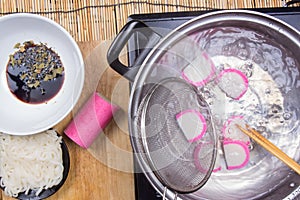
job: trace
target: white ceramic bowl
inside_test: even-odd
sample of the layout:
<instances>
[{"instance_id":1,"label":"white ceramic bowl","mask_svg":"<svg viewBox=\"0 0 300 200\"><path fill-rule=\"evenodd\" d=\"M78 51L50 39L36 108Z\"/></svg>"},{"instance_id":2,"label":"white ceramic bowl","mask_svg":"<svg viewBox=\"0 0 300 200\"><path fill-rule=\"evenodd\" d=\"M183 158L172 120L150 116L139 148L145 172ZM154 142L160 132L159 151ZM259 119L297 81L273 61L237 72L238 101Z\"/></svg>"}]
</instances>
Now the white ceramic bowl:
<instances>
[{"instance_id":1,"label":"white ceramic bowl","mask_svg":"<svg viewBox=\"0 0 300 200\"><path fill-rule=\"evenodd\" d=\"M43 131L52 127L61 121L73 108L80 96L83 87L84 79L84 64L81 52L77 44L69 33L65 29L55 22L47 18L38 15L21 13L8 15L0 18L0 36L1 40L0 63L0 131L6 133L16 135L25 135L37 133ZM37 104L31 104L25 103L20 100L11 93L7 85L6 70L9 55L15 53L14 44L21 43L32 39L36 43L43 43L54 50L60 57L65 70L65 78L61 89L54 97L45 103Z\"/></svg>"}]
</instances>

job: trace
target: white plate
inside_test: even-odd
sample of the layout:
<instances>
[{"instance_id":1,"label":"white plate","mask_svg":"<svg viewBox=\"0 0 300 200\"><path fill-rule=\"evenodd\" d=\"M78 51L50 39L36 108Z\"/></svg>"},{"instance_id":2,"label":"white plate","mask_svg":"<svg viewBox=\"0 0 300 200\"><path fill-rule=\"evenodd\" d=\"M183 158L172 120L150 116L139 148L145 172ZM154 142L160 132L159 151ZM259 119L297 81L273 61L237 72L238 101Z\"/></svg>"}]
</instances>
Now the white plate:
<instances>
[{"instance_id":1,"label":"white plate","mask_svg":"<svg viewBox=\"0 0 300 200\"><path fill-rule=\"evenodd\" d=\"M77 44L69 33L65 29L55 22L47 18L38 15L21 13L23 14L12 14L0 18L0 36L1 40L0 63L0 131L6 133L16 135L25 135L37 133L49 129L61 121L73 108L80 96L84 81L84 64L81 52ZM14 47L16 43L22 43L31 39L36 43L44 43L55 51L60 57L65 69L65 78L62 87L56 96L47 102L39 104L31 104L25 103L15 97L10 91L7 84L6 73L6 68L9 57L9 55L15 52Z\"/></svg>"}]
</instances>

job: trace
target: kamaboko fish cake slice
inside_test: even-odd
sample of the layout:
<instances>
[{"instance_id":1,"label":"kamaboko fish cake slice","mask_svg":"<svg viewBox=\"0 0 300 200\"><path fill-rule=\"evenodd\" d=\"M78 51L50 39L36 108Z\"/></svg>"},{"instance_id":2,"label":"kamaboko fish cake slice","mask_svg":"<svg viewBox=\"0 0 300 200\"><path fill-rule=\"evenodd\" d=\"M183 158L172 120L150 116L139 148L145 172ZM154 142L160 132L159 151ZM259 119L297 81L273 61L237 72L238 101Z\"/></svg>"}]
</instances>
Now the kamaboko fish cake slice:
<instances>
[{"instance_id":1,"label":"kamaboko fish cake slice","mask_svg":"<svg viewBox=\"0 0 300 200\"><path fill-rule=\"evenodd\" d=\"M237 124L243 127L247 126L243 116L241 115L235 115L230 117L229 117L222 127L222 132L224 139L224 140L228 140L232 141L237 140L243 142L248 145L250 145L250 138L245 134L236 126Z\"/></svg>"},{"instance_id":2,"label":"kamaboko fish cake slice","mask_svg":"<svg viewBox=\"0 0 300 200\"><path fill-rule=\"evenodd\" d=\"M217 80L218 87L230 98L235 99L233 100L238 100L247 92L248 86L249 84L248 79L244 73L239 70L231 68L227 69L225 69L218 75Z\"/></svg>"},{"instance_id":3,"label":"kamaboko fish cake slice","mask_svg":"<svg viewBox=\"0 0 300 200\"><path fill-rule=\"evenodd\" d=\"M213 62L208 55L204 52L198 56L182 70L182 77L188 82L196 86L203 86L205 85L212 80L215 74L216 69L215 66Z\"/></svg>"},{"instance_id":4,"label":"kamaboko fish cake slice","mask_svg":"<svg viewBox=\"0 0 300 200\"><path fill-rule=\"evenodd\" d=\"M244 167L248 164L250 157L250 153L247 145L244 143L240 141L224 141L223 143L223 147L226 165L227 165L227 169L230 170L239 169Z\"/></svg>"},{"instance_id":5,"label":"kamaboko fish cake slice","mask_svg":"<svg viewBox=\"0 0 300 200\"><path fill-rule=\"evenodd\" d=\"M204 117L200 112L196 110L191 109L189 110L185 110L181 112L176 115L176 119L179 126L184 135L189 142L193 142L201 139L206 132L207 130L207 126L206 121Z\"/></svg>"}]
</instances>

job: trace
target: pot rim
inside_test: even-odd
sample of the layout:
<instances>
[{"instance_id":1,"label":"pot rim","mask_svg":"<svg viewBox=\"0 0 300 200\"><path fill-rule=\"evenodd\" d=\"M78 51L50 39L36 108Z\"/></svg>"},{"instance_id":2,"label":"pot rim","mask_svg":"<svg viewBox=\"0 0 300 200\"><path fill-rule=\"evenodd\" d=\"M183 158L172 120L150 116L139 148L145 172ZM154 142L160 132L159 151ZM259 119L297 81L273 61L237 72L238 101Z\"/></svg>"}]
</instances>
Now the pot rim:
<instances>
[{"instance_id":1,"label":"pot rim","mask_svg":"<svg viewBox=\"0 0 300 200\"><path fill-rule=\"evenodd\" d=\"M219 10L206 13L188 21L178 27L162 38L162 40L156 44L145 59L137 73L133 83L130 98L128 112L130 138L134 153L141 168L149 182L162 196L163 194L164 187L151 171L148 165L147 167L147 162L139 152L136 136L138 135L132 116L137 112L140 101L142 98L137 91L143 84L151 68L146 66L152 65L154 60L162 53L162 49L178 39L194 30L196 28L214 23L229 21L245 21L258 24L268 28L274 30L288 38L297 46L300 48L300 32L295 28L285 22L267 14L261 13L257 11L238 9L240 10ZM175 193L168 191L166 195L167 198L175 198ZM192 193L187 195L193 195Z\"/></svg>"},{"instance_id":2,"label":"pot rim","mask_svg":"<svg viewBox=\"0 0 300 200\"><path fill-rule=\"evenodd\" d=\"M153 55L155 49L157 49L169 40L169 42L174 41L173 36L176 36L177 33L181 33L185 34L193 30L194 30L194 26L190 25L196 23L198 27L215 22L220 22L237 20L242 21L248 21L246 15L251 16L257 18L251 18L251 22L257 23L261 25L267 26L272 29L277 29L278 32L287 36L296 44L300 47L300 32L295 28L287 23L272 16L267 14L256 11L239 9L237 10L219 10L206 13L188 21L179 26L175 29L170 32L157 43L150 52L141 65L139 70L133 83L132 88L136 88L138 83L137 79L143 74L147 74L143 68L147 65L152 64L149 61ZM216 19L221 14L221 18ZM199 21L204 19L208 21ZM275 23L270 23L273 21Z\"/></svg>"}]
</instances>

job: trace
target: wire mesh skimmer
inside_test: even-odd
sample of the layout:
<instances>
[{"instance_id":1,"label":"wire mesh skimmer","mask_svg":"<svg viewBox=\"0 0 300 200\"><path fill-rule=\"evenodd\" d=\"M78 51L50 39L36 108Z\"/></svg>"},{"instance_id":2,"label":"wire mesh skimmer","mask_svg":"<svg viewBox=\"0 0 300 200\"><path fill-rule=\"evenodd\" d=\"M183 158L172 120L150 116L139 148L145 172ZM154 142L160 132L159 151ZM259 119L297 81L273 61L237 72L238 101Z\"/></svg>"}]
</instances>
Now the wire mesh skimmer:
<instances>
[{"instance_id":1,"label":"wire mesh skimmer","mask_svg":"<svg viewBox=\"0 0 300 200\"><path fill-rule=\"evenodd\" d=\"M189 193L197 190L203 186L210 176L213 169L216 156L216 146L217 142L209 107L204 100L195 87L182 79L181 78L167 78L153 85L144 97L138 109L137 125L141 139L141 147L150 168L157 178L165 187L164 193L169 189L176 193L175 199L178 193ZM194 154L197 148L197 155Z\"/></svg>"}]
</instances>

